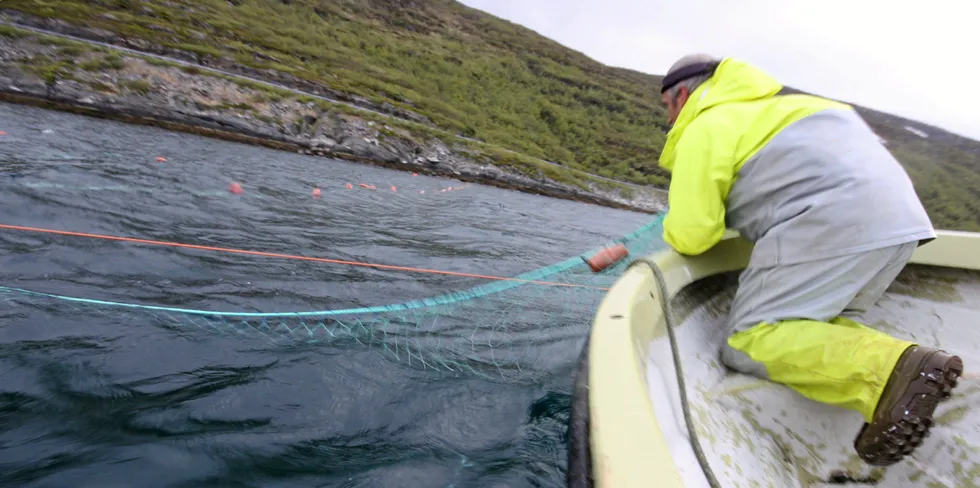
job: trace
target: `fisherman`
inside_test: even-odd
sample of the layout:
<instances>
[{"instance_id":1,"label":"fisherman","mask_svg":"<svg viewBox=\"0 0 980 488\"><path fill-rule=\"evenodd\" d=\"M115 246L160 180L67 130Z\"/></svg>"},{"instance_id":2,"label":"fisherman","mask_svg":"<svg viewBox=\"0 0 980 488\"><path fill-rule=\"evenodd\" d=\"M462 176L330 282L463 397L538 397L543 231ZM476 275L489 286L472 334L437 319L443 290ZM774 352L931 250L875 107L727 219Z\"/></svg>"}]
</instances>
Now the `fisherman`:
<instances>
[{"instance_id":1,"label":"fisherman","mask_svg":"<svg viewBox=\"0 0 980 488\"><path fill-rule=\"evenodd\" d=\"M907 173L850 105L808 95L781 93L783 86L761 70L741 60L693 53L676 61L664 78L661 91L671 126L659 164L671 173L669 209L664 221L664 240L681 255L698 255L715 246L729 227L754 244L748 267L742 272L729 316L729 336L721 352L722 362L732 369L787 385L809 399L859 412L866 421L854 439L854 449L867 464L884 466L896 463L919 446L932 425L936 403L949 397L963 370L962 358L879 332L856 321L884 294L919 246L936 238L936 233Z\"/></svg>"}]
</instances>

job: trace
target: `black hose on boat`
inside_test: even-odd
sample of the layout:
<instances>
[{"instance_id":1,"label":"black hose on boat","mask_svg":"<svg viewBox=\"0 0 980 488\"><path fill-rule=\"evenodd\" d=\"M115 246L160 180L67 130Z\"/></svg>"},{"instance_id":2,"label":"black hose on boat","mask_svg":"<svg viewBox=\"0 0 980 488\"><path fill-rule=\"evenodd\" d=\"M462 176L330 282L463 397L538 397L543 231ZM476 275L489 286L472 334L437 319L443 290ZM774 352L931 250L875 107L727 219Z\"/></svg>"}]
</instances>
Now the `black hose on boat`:
<instances>
[{"instance_id":1,"label":"black hose on boat","mask_svg":"<svg viewBox=\"0 0 980 488\"><path fill-rule=\"evenodd\" d=\"M568 459L567 482L569 488L589 488L593 486L589 409L589 394L588 375L589 359L588 354L589 342L587 338L580 354L575 376L572 409L569 420ZM665 322L680 393L681 406L694 453L710 487L717 488L721 487L703 451L690 411L686 390L686 383L684 378L671 310L666 282L659 266L651 260L642 258L631 262L628 268L641 263L646 264L654 273L660 294L660 301Z\"/></svg>"},{"instance_id":2,"label":"black hose on boat","mask_svg":"<svg viewBox=\"0 0 980 488\"><path fill-rule=\"evenodd\" d=\"M682 410L691 441L692 448L706 478L709 485L713 488L722 488L711 468L700 442L690 410L686 390L686 385L681 364L679 350L674 330L674 326L666 283L659 265L649 259L641 258L630 263L629 268L641 262L650 267L655 276L660 294L659 300L661 304L672 353L679 390Z\"/></svg>"}]
</instances>

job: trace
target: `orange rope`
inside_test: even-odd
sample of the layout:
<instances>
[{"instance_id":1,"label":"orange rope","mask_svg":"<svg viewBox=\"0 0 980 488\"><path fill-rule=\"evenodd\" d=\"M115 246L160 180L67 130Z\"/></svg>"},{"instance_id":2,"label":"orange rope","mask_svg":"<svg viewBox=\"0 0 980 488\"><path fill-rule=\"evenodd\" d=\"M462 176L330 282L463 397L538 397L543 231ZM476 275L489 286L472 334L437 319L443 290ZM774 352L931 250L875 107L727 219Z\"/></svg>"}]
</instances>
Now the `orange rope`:
<instances>
[{"instance_id":1,"label":"orange rope","mask_svg":"<svg viewBox=\"0 0 980 488\"><path fill-rule=\"evenodd\" d=\"M202 250L291 259L384 269L455 276L505 281L514 281L540 285L594 289L608 291L608 288L556 282L526 280L515 278L427 269L362 262L275 253L179 243L166 241L161 241L86 233L30 227L0 224L0 229L36 232L69 236L84 237L126 242Z\"/></svg>"}]
</instances>

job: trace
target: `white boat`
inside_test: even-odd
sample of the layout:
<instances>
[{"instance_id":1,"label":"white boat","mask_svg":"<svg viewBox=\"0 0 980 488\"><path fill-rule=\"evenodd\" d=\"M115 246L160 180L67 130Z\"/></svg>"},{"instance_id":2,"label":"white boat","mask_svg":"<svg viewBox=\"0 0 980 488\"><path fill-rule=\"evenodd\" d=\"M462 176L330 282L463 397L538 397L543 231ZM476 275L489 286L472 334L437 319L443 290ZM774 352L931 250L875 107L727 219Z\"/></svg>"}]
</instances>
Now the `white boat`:
<instances>
[{"instance_id":1,"label":"white boat","mask_svg":"<svg viewBox=\"0 0 980 488\"><path fill-rule=\"evenodd\" d=\"M570 424L568 485L624 488L639 487L671 488L710 487L708 470L722 487L772 487L776 488L874 485L887 488L980 486L980 409L968 407L980 401L980 383L974 369L980 358L980 234L941 230L937 239L919 248L906 268L863 322L924 345L942 348L963 358L966 369L950 399L939 404L931 433L913 454L887 468L873 467L859 460L852 443L863 421L861 414L808 400L786 386L730 371L721 364L718 349L727 336L725 322L739 272L747 264L752 245L732 233L706 254L689 258L668 250L635 262L615 283L598 308L580 361ZM667 295L687 400L682 403L672 347L661 301L662 287ZM689 437L685 407L697 436ZM659 269L664 279L658 281L654 268ZM694 454L699 444L703 462Z\"/></svg>"}]
</instances>

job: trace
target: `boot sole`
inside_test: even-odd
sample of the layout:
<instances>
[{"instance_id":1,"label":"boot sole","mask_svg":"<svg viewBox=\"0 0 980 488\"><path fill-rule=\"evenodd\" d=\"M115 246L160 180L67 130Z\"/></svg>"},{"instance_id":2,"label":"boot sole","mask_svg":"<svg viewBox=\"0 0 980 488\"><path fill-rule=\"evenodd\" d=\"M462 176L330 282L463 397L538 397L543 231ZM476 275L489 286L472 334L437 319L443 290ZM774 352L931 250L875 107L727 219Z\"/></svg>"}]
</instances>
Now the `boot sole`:
<instances>
[{"instance_id":1,"label":"boot sole","mask_svg":"<svg viewBox=\"0 0 980 488\"><path fill-rule=\"evenodd\" d=\"M877 444L881 447L870 453L859 453L860 457L868 464L876 466L887 466L898 462L918 448L929 434L934 422L933 416L936 406L950 397L963 371L963 361L957 356L953 356L940 367L936 367L920 372L926 378L925 382L921 382L917 385L913 383L905 396L912 394L914 399L926 395L936 397L936 403L923 414L919 415L908 412L900 418L895 420L881 433ZM865 423L855 440L855 448L871 426Z\"/></svg>"}]
</instances>

